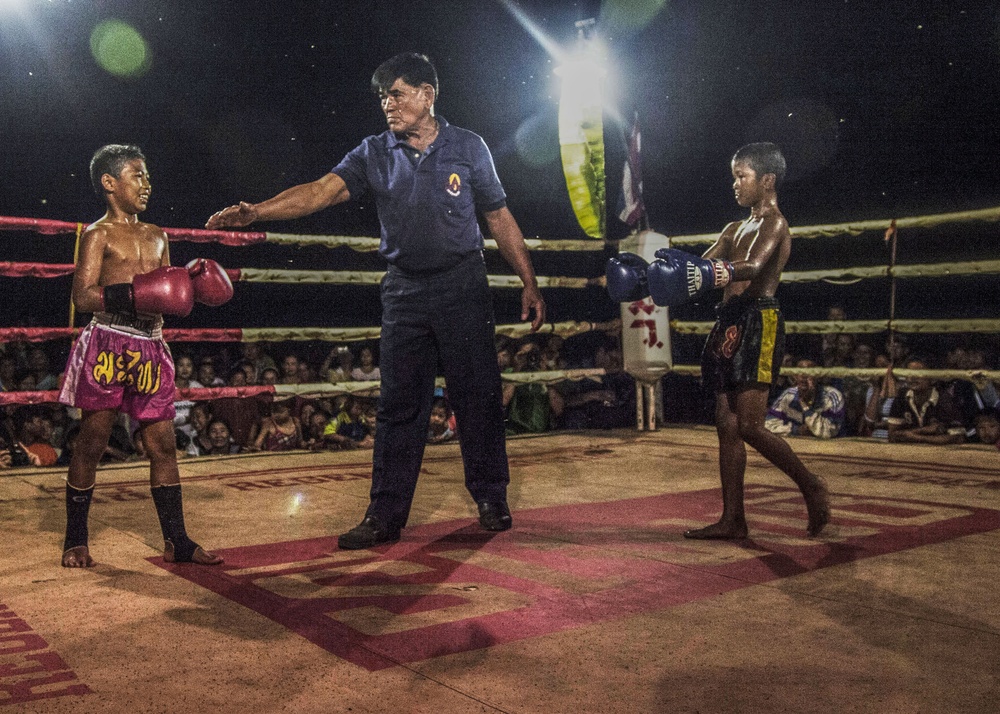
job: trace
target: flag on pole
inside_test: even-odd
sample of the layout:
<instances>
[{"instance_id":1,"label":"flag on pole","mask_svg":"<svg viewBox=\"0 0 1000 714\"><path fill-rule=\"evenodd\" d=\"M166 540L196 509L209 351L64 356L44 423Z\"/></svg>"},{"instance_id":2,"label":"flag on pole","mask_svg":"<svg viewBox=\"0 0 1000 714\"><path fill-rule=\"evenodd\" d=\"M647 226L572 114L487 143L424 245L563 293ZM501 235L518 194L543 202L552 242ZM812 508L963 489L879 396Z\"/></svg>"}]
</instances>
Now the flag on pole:
<instances>
[{"instance_id":1,"label":"flag on pole","mask_svg":"<svg viewBox=\"0 0 1000 714\"><path fill-rule=\"evenodd\" d=\"M642 192L641 151L641 137L638 120L638 114L635 113L628 140L628 153L623 172L623 180L622 195L620 203L622 207L619 214L620 220L632 227L636 227L645 214Z\"/></svg>"}]
</instances>

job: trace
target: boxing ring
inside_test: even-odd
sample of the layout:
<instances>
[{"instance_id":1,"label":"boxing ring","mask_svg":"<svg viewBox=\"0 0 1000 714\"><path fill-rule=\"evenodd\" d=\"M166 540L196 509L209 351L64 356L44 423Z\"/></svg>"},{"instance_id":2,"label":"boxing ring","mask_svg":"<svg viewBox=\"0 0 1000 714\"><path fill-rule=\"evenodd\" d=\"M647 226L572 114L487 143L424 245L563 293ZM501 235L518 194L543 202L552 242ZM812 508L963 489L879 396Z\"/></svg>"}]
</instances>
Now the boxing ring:
<instances>
[{"instance_id":1,"label":"boxing ring","mask_svg":"<svg viewBox=\"0 0 1000 714\"><path fill-rule=\"evenodd\" d=\"M377 326L361 328L304 327L204 329L164 329L164 337L169 342L261 342L294 341L356 342L378 339L380 331ZM202 229L165 228L171 242L215 243L229 247L245 247L267 243L283 246L322 246L327 248L348 247L359 252L375 252L379 245L378 239L365 237L296 235L277 233L214 231ZM314 271L246 268L226 269L234 284L269 283L378 286L384 271ZM323 383L234 388L203 388L178 390L178 399L201 400L229 397L251 397L265 394L280 398L295 396L312 397L349 393L370 394L377 391L378 383L348 382L333 384ZM75 237L77 242L85 224L43 219L0 217L0 231L26 231L43 235ZM81 328L73 326L75 315L71 302L68 307L70 327L0 327L0 342L20 341L37 342L74 338ZM75 263L51 264L0 261L0 276L19 278L55 278L72 275ZM585 369L504 376L511 381L548 383L600 375L603 371ZM613 325L583 321L564 321L544 325L540 332L568 337L597 329L608 330ZM603 286L603 278L551 277L539 277L539 287L575 289ZM57 391L0 393L0 404L34 404L56 402ZM547 241L528 239L529 248L536 250L603 250L591 241ZM528 324L497 325L496 333L517 339L529 333ZM491 275L488 280L493 288L520 288L519 278L511 275ZM495 241L487 241L487 250L496 250Z\"/></svg>"},{"instance_id":2,"label":"boxing ring","mask_svg":"<svg viewBox=\"0 0 1000 714\"><path fill-rule=\"evenodd\" d=\"M783 294L798 284L822 284L835 291L881 282L890 286L883 319L843 320L787 320L787 335L872 334L1000 334L1000 319L955 316L942 319L896 318L896 283L915 279L951 281L965 277L991 277L1000 274L1000 259L932 263L896 264L898 238L947 228L1000 223L1000 207L966 212L791 228L797 249L792 255L793 266L802 242L882 235L890 249L887 264L876 262L884 251L869 251L873 263L816 270L786 270L782 275ZM656 428L657 416L651 409L650 382L670 373L694 377L701 373L698 364L674 364L670 335L708 335L714 320L669 318L664 308L654 308L650 298L622 307L622 336L626 365L637 379L637 428ZM360 328L298 327L163 330L168 342L237 342L308 341L351 342L378 339L378 326ZM256 245L346 247L358 252L376 252L378 238L175 228L166 228L170 242L213 243L235 249ZM378 286L383 271L318 271L242 268L226 268L239 294L239 284L268 283ZM348 393L373 394L377 383L354 383L263 386L259 387L186 389L178 391L178 399L196 400L269 394L279 398L298 395L309 397ZM31 233L79 239L85 224L45 219L0 217L0 231ZM68 301L69 327L0 327L0 342L41 342L75 337L73 305ZM55 278L73 274L74 264L0 262L0 276L18 278ZM533 239L525 241L533 252L606 252L605 244L591 240ZM584 369L502 375L507 381L546 383L600 377L602 370ZM538 276L542 291L602 289L605 277ZM787 367L782 372L790 376L805 372L820 377L854 377L869 379L885 374L882 368L855 369L846 367L806 368ZM570 337L592 331L613 329L613 322L582 321L547 322L540 332ZM927 376L938 379L1000 378L1000 371L920 370L896 369L897 376ZM46 392L0 392L0 405L56 402L56 391ZM716 239L717 233L669 237L669 244L699 253ZM489 275L491 288L518 289L521 281L513 275ZM527 324L498 325L497 333L516 338L529 334ZM495 241L487 241L486 250L496 250ZM693 311L680 308L678 315L691 315ZM712 314L702 307L700 315Z\"/></svg>"},{"instance_id":3,"label":"boxing ring","mask_svg":"<svg viewBox=\"0 0 1000 714\"><path fill-rule=\"evenodd\" d=\"M148 492L148 464L137 461L100 467L91 514L92 569L71 571L60 567L64 467L0 470L0 523L7 547L0 565L0 712L471 712L994 711L999 692L1000 612L994 577L1000 570L1000 482L997 452L980 445L948 447L794 438L795 453L830 483L833 519L821 539L804 538L805 511L798 491L759 455L747 458L747 508L752 538L736 542L688 542L682 530L710 522L718 513L717 441L711 427L659 423L660 428L522 435L508 440L514 529L498 534L481 531L462 484L461 455L455 442L428 447L409 525L398 543L365 551L337 551L335 534L354 526L369 499L371 456L360 451L256 453L180 460L188 530L227 562L214 568L165 563ZM916 262L904 246L942 230L993 233L1000 210L897 220L887 243L891 220L794 229L793 257L780 291L789 334L996 335L1000 321L955 305L890 305L894 279L901 294L926 280L967 287L970 280L995 286L1000 260ZM267 243L376 249L376 239L167 229L172 241L218 243L237 291L253 282L375 286L381 273L241 269L240 249ZM235 327L163 330L168 342L351 341L377 339L378 327ZM675 308L653 345L671 345L671 373L694 381L698 369L689 358L710 326L711 304ZM372 393L377 382L180 390L177 399ZM558 321L542 329L566 337L610 330L652 338L642 305L620 306L634 320ZM35 230L65 243L68 257L81 227L77 223L6 218L0 241ZM67 326L0 328L0 341L68 341L79 329ZM71 274L72 264L0 263L0 276L46 280ZM539 277L546 294L604 291L602 277ZM601 264L611 246L593 242L529 240L534 251L574 250ZM863 289L849 315L867 306L876 317L838 321L819 320L818 309ZM850 244L827 251L842 267L817 268L795 259L804 242ZM600 377L600 370L506 374L507 379L549 382ZM4 405L55 402L55 392L0 392ZM673 245L698 250L715 236L672 236ZM816 374L882 376L884 370L815 369ZM798 290L823 290L822 302L796 305ZM496 290L518 288L516 277L490 276ZM970 377L968 371L928 370L935 378ZM497 332L522 337L528 326L508 324ZM903 259L892 262L893 235Z\"/></svg>"}]
</instances>

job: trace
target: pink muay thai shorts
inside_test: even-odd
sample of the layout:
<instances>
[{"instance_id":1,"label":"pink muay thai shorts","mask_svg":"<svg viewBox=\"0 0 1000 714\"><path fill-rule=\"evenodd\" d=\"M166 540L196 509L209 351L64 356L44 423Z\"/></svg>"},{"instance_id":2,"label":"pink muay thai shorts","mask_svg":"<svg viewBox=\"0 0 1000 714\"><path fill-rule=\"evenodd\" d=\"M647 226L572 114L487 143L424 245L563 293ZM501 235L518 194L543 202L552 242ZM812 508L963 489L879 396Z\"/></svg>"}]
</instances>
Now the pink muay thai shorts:
<instances>
[{"instance_id":1,"label":"pink muay thai shorts","mask_svg":"<svg viewBox=\"0 0 1000 714\"><path fill-rule=\"evenodd\" d=\"M141 422L174 420L174 364L168 347L162 336L162 318L155 316L147 318L97 312L89 325L83 329L74 345L66 367L64 381L59 394L59 402L86 411L113 409L120 411Z\"/></svg>"}]
</instances>

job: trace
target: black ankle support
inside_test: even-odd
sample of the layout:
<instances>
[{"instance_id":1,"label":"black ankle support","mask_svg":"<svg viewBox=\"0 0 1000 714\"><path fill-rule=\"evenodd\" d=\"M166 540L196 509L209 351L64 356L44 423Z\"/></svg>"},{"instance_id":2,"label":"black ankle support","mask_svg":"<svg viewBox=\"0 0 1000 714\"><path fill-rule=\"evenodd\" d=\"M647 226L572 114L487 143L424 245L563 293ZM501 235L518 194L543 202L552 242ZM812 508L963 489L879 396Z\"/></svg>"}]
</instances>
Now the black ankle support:
<instances>
[{"instance_id":1,"label":"black ankle support","mask_svg":"<svg viewBox=\"0 0 1000 714\"><path fill-rule=\"evenodd\" d=\"M64 543L64 552L74 547L87 546L89 541L88 521L89 509L93 494L93 486L88 489L76 489L67 482L65 495L66 507L66 531Z\"/></svg>"},{"instance_id":2,"label":"black ankle support","mask_svg":"<svg viewBox=\"0 0 1000 714\"><path fill-rule=\"evenodd\" d=\"M177 485L156 487L150 488L159 519L164 540L173 546L175 562L191 562L194 552L198 546L187 535L184 522L181 489L181 485Z\"/></svg>"}]
</instances>

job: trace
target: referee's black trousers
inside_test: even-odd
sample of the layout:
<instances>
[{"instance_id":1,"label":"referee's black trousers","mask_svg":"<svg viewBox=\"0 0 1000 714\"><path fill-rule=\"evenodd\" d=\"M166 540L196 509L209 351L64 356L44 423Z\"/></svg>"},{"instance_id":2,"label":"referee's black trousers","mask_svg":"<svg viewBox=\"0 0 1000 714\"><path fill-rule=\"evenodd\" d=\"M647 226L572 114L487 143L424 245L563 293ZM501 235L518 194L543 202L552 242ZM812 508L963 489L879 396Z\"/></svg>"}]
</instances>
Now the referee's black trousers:
<instances>
[{"instance_id":1,"label":"referee's black trousers","mask_svg":"<svg viewBox=\"0 0 1000 714\"><path fill-rule=\"evenodd\" d=\"M406 526L423 457L439 365L445 378L448 400L455 413L467 488L476 502L505 500L509 476L505 440L501 382L494 341L495 324L485 265L481 253L475 253L447 271L426 275L415 275L390 266L380 286L383 310L379 361L381 381L373 459L371 501L366 515L374 515L392 528Z\"/></svg>"}]
</instances>

